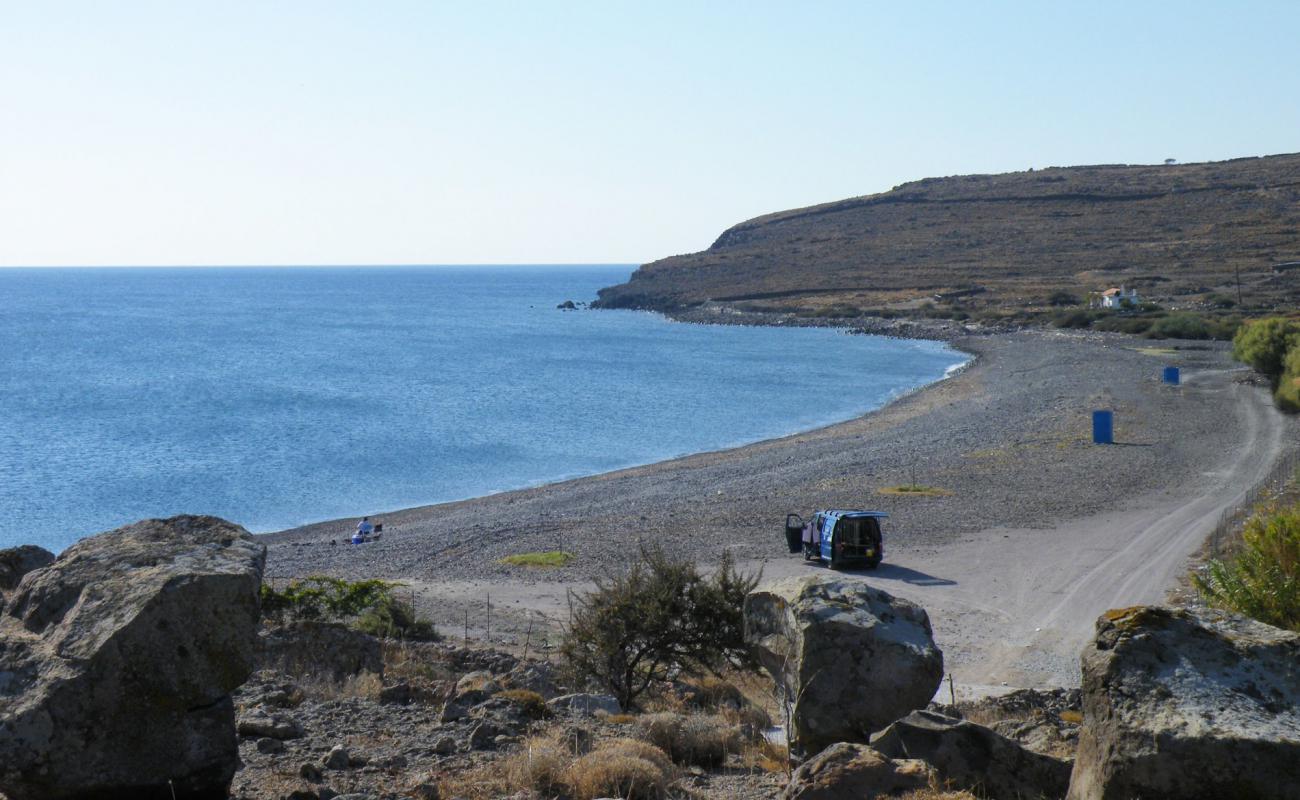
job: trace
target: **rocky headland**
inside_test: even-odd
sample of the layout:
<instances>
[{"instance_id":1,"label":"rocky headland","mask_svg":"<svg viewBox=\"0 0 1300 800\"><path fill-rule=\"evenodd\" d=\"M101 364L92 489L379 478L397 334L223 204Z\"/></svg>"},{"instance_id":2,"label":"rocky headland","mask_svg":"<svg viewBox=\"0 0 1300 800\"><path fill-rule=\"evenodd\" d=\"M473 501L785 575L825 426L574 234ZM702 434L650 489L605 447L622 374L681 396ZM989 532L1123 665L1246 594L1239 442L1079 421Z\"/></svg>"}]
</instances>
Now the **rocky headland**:
<instances>
[{"instance_id":1,"label":"rocky headland","mask_svg":"<svg viewBox=\"0 0 1300 800\"><path fill-rule=\"evenodd\" d=\"M1300 271L1281 266L1300 259L1300 154L1192 164L1051 167L1014 173L925 178L880 193L764 215L729 227L707 250L662 259L641 266L627 283L602 290L596 306L678 312L713 305L756 311L832 312L845 307L856 311L907 307L923 300L961 299L969 309L1047 305L1056 291L1083 295L1123 284L1152 299L1196 308L1216 304L1218 295L1241 299L1249 306L1291 305L1300 295Z\"/></svg>"}]
</instances>

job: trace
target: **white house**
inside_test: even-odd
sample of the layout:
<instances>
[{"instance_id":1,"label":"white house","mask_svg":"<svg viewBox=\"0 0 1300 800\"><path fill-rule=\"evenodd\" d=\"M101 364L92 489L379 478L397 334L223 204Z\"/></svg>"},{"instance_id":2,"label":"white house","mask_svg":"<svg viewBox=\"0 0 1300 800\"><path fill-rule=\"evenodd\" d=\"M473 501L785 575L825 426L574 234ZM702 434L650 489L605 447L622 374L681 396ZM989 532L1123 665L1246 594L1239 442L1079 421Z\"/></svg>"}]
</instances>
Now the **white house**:
<instances>
[{"instance_id":1,"label":"white house","mask_svg":"<svg viewBox=\"0 0 1300 800\"><path fill-rule=\"evenodd\" d=\"M1110 288L1100 293L1100 308L1121 308L1126 306L1136 306L1139 302L1138 292L1122 287L1116 288Z\"/></svg>"}]
</instances>

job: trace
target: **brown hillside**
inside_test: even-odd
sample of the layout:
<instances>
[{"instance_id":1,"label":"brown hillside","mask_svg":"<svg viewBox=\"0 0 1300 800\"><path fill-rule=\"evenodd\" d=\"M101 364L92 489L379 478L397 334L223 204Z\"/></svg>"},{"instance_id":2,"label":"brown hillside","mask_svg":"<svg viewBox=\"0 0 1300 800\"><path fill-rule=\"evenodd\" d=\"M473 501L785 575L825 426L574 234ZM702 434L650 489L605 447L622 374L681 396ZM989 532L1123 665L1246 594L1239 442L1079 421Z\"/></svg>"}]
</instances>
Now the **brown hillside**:
<instances>
[{"instance_id":1,"label":"brown hillside","mask_svg":"<svg viewBox=\"0 0 1300 800\"><path fill-rule=\"evenodd\" d=\"M627 283L600 291L599 306L675 309L712 301L759 309L813 309L841 303L866 308L909 303L938 293L984 289L969 299L977 305L1042 305L1053 291L1067 290L1080 296L1124 283L1139 289L1145 297L1193 305L1215 292L1236 298L1235 274L1239 269L1246 305L1290 304L1300 297L1300 269L1275 271L1276 264L1300 260L1300 153L1211 163L1151 166L1114 165L1055 168L1017 173L931 178L905 184L886 192L758 217L727 229L707 251L663 259L640 267Z\"/></svg>"}]
</instances>

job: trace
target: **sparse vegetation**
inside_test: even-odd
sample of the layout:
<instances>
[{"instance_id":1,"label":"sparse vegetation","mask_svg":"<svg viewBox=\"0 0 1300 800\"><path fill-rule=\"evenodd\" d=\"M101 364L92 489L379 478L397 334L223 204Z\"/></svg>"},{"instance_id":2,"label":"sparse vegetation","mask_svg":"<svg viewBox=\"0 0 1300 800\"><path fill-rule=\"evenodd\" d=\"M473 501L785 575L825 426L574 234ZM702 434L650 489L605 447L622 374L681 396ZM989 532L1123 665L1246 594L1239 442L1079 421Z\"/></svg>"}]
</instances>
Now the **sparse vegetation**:
<instances>
[{"instance_id":1,"label":"sparse vegetation","mask_svg":"<svg viewBox=\"0 0 1300 800\"><path fill-rule=\"evenodd\" d=\"M951 495L952 491L938 487L915 484L905 484L903 485L882 487L877 490L878 494L891 495L922 496L930 497Z\"/></svg>"},{"instance_id":2,"label":"sparse vegetation","mask_svg":"<svg viewBox=\"0 0 1300 800\"><path fill-rule=\"evenodd\" d=\"M1227 561L1213 560L1193 578L1197 588L1211 604L1246 615L1265 623L1300 632L1300 505L1264 508L1248 520L1243 531L1243 548Z\"/></svg>"},{"instance_id":3,"label":"sparse vegetation","mask_svg":"<svg viewBox=\"0 0 1300 800\"><path fill-rule=\"evenodd\" d=\"M439 638L436 629L427 619L417 618L411 603L398 597L395 591L401 584L376 580L348 581L328 576L318 575L291 582L281 590L264 583L261 588L262 611L265 616L283 620L305 619L343 622L359 630L379 637L431 641Z\"/></svg>"},{"instance_id":4,"label":"sparse vegetation","mask_svg":"<svg viewBox=\"0 0 1300 800\"><path fill-rule=\"evenodd\" d=\"M1068 291L1063 290L1059 290L1052 293L1049 298L1049 304L1052 306L1076 306L1081 305L1082 301L1078 296Z\"/></svg>"},{"instance_id":5,"label":"sparse vegetation","mask_svg":"<svg viewBox=\"0 0 1300 800\"><path fill-rule=\"evenodd\" d=\"M702 576L692 560L672 557L659 547L646 547L626 572L597 582L596 590L579 597L560 649L575 673L596 677L627 709L656 682L664 681L675 671L702 676L729 664L750 665L751 658L744 643L742 606L745 595L757 585L758 576L739 573L725 552L718 570L709 579Z\"/></svg>"},{"instance_id":6,"label":"sparse vegetation","mask_svg":"<svg viewBox=\"0 0 1300 800\"><path fill-rule=\"evenodd\" d=\"M501 559L502 563L514 566L536 567L547 568L565 566L574 559L574 554L562 551L546 551L515 554Z\"/></svg>"}]
</instances>

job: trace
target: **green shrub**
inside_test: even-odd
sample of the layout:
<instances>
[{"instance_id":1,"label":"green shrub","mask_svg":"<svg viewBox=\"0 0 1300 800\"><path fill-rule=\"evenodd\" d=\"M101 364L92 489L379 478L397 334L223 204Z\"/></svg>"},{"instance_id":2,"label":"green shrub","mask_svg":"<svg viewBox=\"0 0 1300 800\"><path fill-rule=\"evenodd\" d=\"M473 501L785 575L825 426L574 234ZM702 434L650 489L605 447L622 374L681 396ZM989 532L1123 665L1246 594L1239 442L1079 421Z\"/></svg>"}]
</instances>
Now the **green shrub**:
<instances>
[{"instance_id":1,"label":"green shrub","mask_svg":"<svg viewBox=\"0 0 1300 800\"><path fill-rule=\"evenodd\" d=\"M1051 294L1048 301L1051 306L1078 306L1082 302L1078 296L1068 291L1062 290L1058 290Z\"/></svg>"},{"instance_id":2,"label":"green shrub","mask_svg":"<svg viewBox=\"0 0 1300 800\"><path fill-rule=\"evenodd\" d=\"M1300 325L1294 320L1278 317L1274 317L1245 322L1239 329L1233 339L1233 354L1236 359L1247 364L1266 376L1276 384L1282 373L1286 354L1300 338Z\"/></svg>"},{"instance_id":3,"label":"green shrub","mask_svg":"<svg viewBox=\"0 0 1300 800\"><path fill-rule=\"evenodd\" d=\"M410 603L396 597L394 591L400 584L373 579L352 582L328 576L318 575L290 582L282 591L264 583L261 588L261 603L263 615L273 618L295 620L302 619L347 622L366 633L387 638L402 638L420 640L437 640L437 632L429 621L416 618Z\"/></svg>"},{"instance_id":4,"label":"green shrub","mask_svg":"<svg viewBox=\"0 0 1300 800\"><path fill-rule=\"evenodd\" d=\"M738 573L729 554L724 552L719 569L709 578L702 577L692 560L672 557L657 547L643 547L638 560L624 573L598 581L595 590L579 597L560 650L574 672L599 679L626 709L654 683L666 680L677 670L687 675L701 675L727 664L753 666L743 635L743 604L745 596L757 585L758 576Z\"/></svg>"},{"instance_id":5,"label":"green shrub","mask_svg":"<svg viewBox=\"0 0 1300 800\"><path fill-rule=\"evenodd\" d=\"M1103 331L1116 332L1136 335L1146 333L1155 322L1157 318L1144 316L1108 315L1094 321L1092 328Z\"/></svg>"},{"instance_id":6,"label":"green shrub","mask_svg":"<svg viewBox=\"0 0 1300 800\"><path fill-rule=\"evenodd\" d=\"M1244 550L1228 561L1212 560L1202 573L1194 576L1195 583L1207 601L1214 605L1237 612L1277 627L1300 631L1300 506L1264 510L1249 519L1243 532Z\"/></svg>"},{"instance_id":7,"label":"green shrub","mask_svg":"<svg viewBox=\"0 0 1300 800\"><path fill-rule=\"evenodd\" d=\"M1156 320L1147 332L1148 338L1162 339L1166 338L1187 339L1208 339L1212 336L1211 331L1204 318L1194 314L1183 313L1170 315Z\"/></svg>"},{"instance_id":8,"label":"green shrub","mask_svg":"<svg viewBox=\"0 0 1300 800\"><path fill-rule=\"evenodd\" d=\"M1051 324L1059 328L1089 328L1100 315L1096 312L1084 309L1074 309L1055 313L1051 318Z\"/></svg>"}]
</instances>

